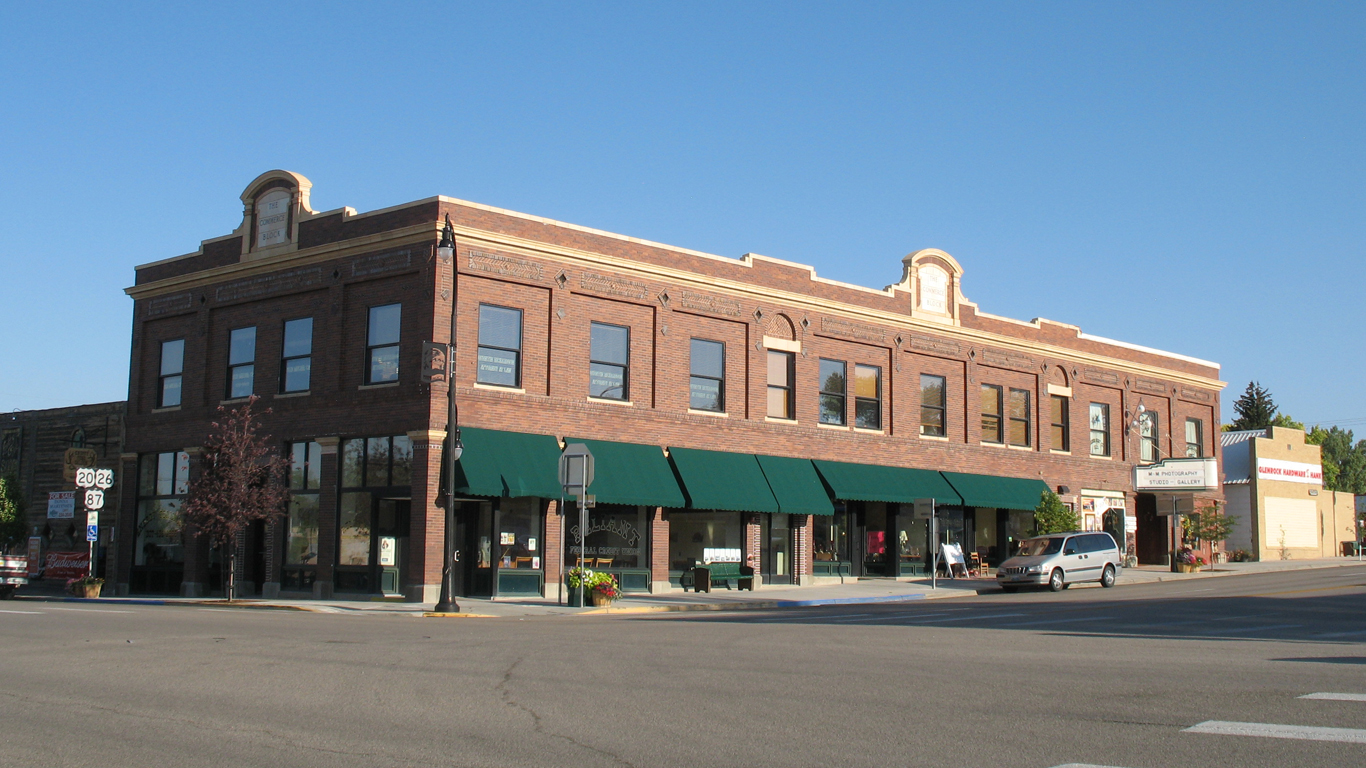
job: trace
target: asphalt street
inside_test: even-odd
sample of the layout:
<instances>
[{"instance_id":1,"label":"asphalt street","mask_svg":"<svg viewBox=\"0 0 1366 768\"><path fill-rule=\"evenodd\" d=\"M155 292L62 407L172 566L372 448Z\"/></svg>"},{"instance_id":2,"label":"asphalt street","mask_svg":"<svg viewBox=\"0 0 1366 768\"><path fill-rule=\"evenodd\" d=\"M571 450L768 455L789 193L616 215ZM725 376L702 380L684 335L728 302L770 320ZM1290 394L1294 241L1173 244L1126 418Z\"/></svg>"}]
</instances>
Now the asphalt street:
<instances>
[{"instance_id":1,"label":"asphalt street","mask_svg":"<svg viewBox=\"0 0 1366 768\"><path fill-rule=\"evenodd\" d=\"M492 619L316 614L285 611L13 601L0 603L0 766L1013 766L1039 768L1076 764L1141 768L1188 766L1366 766L1366 566L1117 587L1078 586L1061 593L996 594L909 603L776 610Z\"/></svg>"}]
</instances>

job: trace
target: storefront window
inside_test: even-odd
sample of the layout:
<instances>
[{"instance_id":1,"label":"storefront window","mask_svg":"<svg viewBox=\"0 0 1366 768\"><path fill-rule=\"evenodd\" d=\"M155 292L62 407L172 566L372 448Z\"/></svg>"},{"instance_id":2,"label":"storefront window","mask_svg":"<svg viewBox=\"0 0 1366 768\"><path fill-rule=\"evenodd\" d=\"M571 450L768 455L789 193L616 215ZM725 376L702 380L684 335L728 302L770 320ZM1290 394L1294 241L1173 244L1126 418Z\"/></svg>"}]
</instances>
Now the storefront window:
<instances>
[{"instance_id":1,"label":"storefront window","mask_svg":"<svg viewBox=\"0 0 1366 768\"><path fill-rule=\"evenodd\" d=\"M832 516L816 516L813 528L813 547L815 562L841 562L849 560L848 531L848 520L850 513L841 503Z\"/></svg>"},{"instance_id":2,"label":"storefront window","mask_svg":"<svg viewBox=\"0 0 1366 768\"><path fill-rule=\"evenodd\" d=\"M713 562L743 562L743 527L740 512L704 512L678 511L670 515L670 568L679 572L695 565Z\"/></svg>"},{"instance_id":3,"label":"storefront window","mask_svg":"<svg viewBox=\"0 0 1366 768\"><path fill-rule=\"evenodd\" d=\"M864 502L865 551L864 556L864 571L869 574L892 575L887 573L889 546L887 539L887 527L886 502Z\"/></svg>"},{"instance_id":4,"label":"storefront window","mask_svg":"<svg viewBox=\"0 0 1366 768\"><path fill-rule=\"evenodd\" d=\"M138 499L134 564L140 566L158 566L184 563L184 554L181 539L181 509L189 480L189 455L183 452L164 452L142 455L139 460Z\"/></svg>"},{"instance_id":5,"label":"storefront window","mask_svg":"<svg viewBox=\"0 0 1366 768\"><path fill-rule=\"evenodd\" d=\"M503 499L500 510L499 539L501 557L500 568L539 570L542 556L540 501L534 498Z\"/></svg>"},{"instance_id":6,"label":"storefront window","mask_svg":"<svg viewBox=\"0 0 1366 768\"><path fill-rule=\"evenodd\" d=\"M648 521L646 507L630 505L604 505L588 510L586 540L584 549L585 567L597 569L648 568ZM566 538L566 564L572 567L578 564L580 532L578 510L571 507L566 522L569 528Z\"/></svg>"},{"instance_id":7,"label":"storefront window","mask_svg":"<svg viewBox=\"0 0 1366 768\"><path fill-rule=\"evenodd\" d=\"M370 564L371 516L371 495L367 492L349 492L341 494L339 522L339 534L338 565L349 566L366 566Z\"/></svg>"},{"instance_id":8,"label":"storefront window","mask_svg":"<svg viewBox=\"0 0 1366 768\"><path fill-rule=\"evenodd\" d=\"M313 566L317 565L319 493L321 458L320 445L315 442L297 442L290 445L291 469L289 478L290 502L285 540L285 566ZM298 580L295 575L285 578L292 583Z\"/></svg>"},{"instance_id":9,"label":"storefront window","mask_svg":"<svg viewBox=\"0 0 1366 768\"><path fill-rule=\"evenodd\" d=\"M929 521L924 519L915 519L904 506L903 513L897 516L897 536L899 540L900 556L900 576L927 572L929 560Z\"/></svg>"}]
</instances>

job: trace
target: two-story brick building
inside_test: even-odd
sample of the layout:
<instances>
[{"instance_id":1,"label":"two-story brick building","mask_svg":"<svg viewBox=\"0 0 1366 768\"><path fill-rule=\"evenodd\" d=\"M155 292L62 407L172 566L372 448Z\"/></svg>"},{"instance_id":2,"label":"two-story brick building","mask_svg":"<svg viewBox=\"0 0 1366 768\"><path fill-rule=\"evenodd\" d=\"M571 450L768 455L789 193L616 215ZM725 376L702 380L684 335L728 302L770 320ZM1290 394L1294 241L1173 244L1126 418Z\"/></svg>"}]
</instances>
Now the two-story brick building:
<instances>
[{"instance_id":1,"label":"two-story brick building","mask_svg":"<svg viewBox=\"0 0 1366 768\"><path fill-rule=\"evenodd\" d=\"M1133 464L1174 455L1217 455L1219 368L1214 363L1084 334L1076 327L1044 320L1025 322L987 315L964 297L964 271L950 254L927 248L903 258L896 284L875 290L821 278L810 267L752 254L730 259L438 196L372 212L311 210L306 178L273 170L247 186L241 227L189 254L137 267L124 472L140 481L124 484L119 589L197 593L213 587L212 552L179 536L175 513L215 409L256 394L271 408L264 428L296 461L289 519L251 532L245 580L264 593L386 593L433 601L440 579L444 522L441 453L446 434L447 386L420 381L423 341L448 342L455 311L454 382L463 447L457 488L458 591L465 595L558 594L562 561L578 553L578 514L563 515L554 464L565 442L587 442L598 460L584 553L597 568L617 572L627 590L667 590L697 561L741 560L754 566L765 584L921 573L928 555L927 523L911 514L915 498L935 497L945 535L991 561L1029 531L1042 489L1052 489L1082 514L1084 526L1121 532L1131 550L1166 552L1166 525L1135 518L1142 501L1131 489ZM454 259L440 258L437 246L448 216L456 239ZM1062 290L1048 302L1065 305L1073 296Z\"/></svg>"}]
</instances>

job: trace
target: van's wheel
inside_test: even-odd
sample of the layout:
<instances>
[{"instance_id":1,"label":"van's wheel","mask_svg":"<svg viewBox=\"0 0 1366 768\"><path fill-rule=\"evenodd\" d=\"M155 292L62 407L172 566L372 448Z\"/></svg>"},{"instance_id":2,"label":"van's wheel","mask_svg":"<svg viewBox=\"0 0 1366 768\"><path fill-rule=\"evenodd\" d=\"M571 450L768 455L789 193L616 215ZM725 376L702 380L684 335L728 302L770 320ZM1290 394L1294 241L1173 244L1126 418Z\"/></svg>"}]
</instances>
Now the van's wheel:
<instances>
[{"instance_id":1,"label":"van's wheel","mask_svg":"<svg viewBox=\"0 0 1366 768\"><path fill-rule=\"evenodd\" d=\"M1115 585L1116 577L1115 570L1112 565L1107 565L1104 569L1100 581L1101 586L1105 588L1110 588Z\"/></svg>"},{"instance_id":2,"label":"van's wheel","mask_svg":"<svg viewBox=\"0 0 1366 768\"><path fill-rule=\"evenodd\" d=\"M1056 592L1062 591L1065 587L1064 575L1062 569L1054 569L1049 577L1048 587L1051 591Z\"/></svg>"}]
</instances>

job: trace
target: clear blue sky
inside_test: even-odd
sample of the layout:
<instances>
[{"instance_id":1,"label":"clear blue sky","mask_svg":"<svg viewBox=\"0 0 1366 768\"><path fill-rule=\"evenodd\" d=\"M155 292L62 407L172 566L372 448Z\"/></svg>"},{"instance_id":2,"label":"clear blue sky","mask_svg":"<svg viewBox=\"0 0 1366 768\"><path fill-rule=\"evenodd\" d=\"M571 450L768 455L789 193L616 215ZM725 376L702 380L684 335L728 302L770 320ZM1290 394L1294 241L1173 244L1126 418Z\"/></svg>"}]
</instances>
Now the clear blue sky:
<instances>
[{"instance_id":1,"label":"clear blue sky","mask_svg":"<svg viewBox=\"0 0 1366 768\"><path fill-rule=\"evenodd\" d=\"M986 312L1022 319L1040 316L1078 325L1087 332L1221 362L1225 418L1247 381L1257 378L1296 419L1366 428L1360 310L1366 251L1366 4L1117 4L705 3L45 4L0 0L0 307L0 410L52 407L125 398L134 265L192 251L239 224L241 189L262 171L283 167L311 178L316 210L350 205L363 211L442 194L732 257L750 251L813 265L825 277L881 288L899 278L901 256L924 247L941 247L963 263L965 293Z\"/></svg>"}]
</instances>

